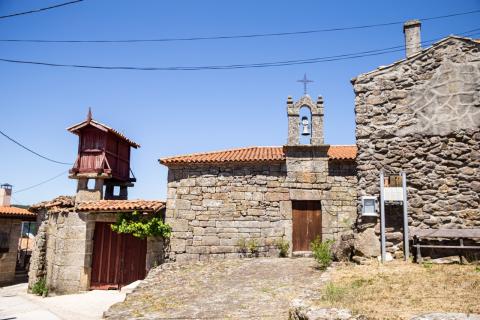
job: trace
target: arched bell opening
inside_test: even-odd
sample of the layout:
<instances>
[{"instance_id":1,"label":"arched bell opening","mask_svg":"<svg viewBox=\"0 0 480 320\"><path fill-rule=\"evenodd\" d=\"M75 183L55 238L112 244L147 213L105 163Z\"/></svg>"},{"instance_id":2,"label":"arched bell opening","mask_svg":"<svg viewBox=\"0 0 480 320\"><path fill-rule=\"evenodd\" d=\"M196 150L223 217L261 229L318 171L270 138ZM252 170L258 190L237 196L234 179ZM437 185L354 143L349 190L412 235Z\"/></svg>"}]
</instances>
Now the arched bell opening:
<instances>
[{"instance_id":1,"label":"arched bell opening","mask_svg":"<svg viewBox=\"0 0 480 320\"><path fill-rule=\"evenodd\" d=\"M312 132L312 116L311 112L310 107L304 105L300 108L299 113L299 138L300 144L305 145L309 145L311 144Z\"/></svg>"}]
</instances>

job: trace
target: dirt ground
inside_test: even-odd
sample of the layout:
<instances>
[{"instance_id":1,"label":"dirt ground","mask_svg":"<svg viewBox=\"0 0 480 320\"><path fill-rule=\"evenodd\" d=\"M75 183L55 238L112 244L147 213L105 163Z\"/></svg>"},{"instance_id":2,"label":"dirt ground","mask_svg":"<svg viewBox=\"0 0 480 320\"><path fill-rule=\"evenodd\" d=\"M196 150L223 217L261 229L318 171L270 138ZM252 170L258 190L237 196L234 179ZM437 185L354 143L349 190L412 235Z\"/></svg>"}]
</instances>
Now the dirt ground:
<instances>
[{"instance_id":1,"label":"dirt ground","mask_svg":"<svg viewBox=\"0 0 480 320\"><path fill-rule=\"evenodd\" d=\"M288 312L291 300L318 290L324 281L321 277L323 273L315 268L316 264L312 258L283 259L279 258L259 258L254 259L228 260L196 263L179 266L172 266L171 269L157 270L149 274L145 282L138 287L132 294L128 295L126 301L112 306L106 314L108 319L263 319L288 319Z\"/></svg>"},{"instance_id":2,"label":"dirt ground","mask_svg":"<svg viewBox=\"0 0 480 320\"><path fill-rule=\"evenodd\" d=\"M315 304L320 307L334 307L351 309L354 313L365 315L369 319L409 319L414 315L432 312L453 312L469 314L480 314L480 267L476 265L441 265L428 263L422 264L407 263L396 261L383 265L376 263L367 266L359 265L345 265L334 268L330 273L330 280L316 296Z\"/></svg>"}]
</instances>

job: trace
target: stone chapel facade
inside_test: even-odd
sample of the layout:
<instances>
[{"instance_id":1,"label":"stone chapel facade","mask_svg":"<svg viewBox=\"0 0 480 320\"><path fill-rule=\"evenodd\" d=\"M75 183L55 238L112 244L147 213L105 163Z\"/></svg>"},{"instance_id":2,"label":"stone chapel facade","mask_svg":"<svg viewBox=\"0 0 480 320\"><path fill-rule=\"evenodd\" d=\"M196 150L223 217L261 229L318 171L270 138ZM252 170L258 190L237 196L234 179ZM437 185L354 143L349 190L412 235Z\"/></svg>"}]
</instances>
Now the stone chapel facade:
<instances>
[{"instance_id":1,"label":"stone chapel facade","mask_svg":"<svg viewBox=\"0 0 480 320\"><path fill-rule=\"evenodd\" d=\"M317 235L324 239L341 239L342 235L351 231L356 218L356 183L355 166L356 146L332 146L324 143L323 128L323 100L320 96L315 103L307 94L296 102L290 96L287 101L288 129L287 145L276 147L254 147L172 157L159 159L160 163L168 167L168 192L166 206L166 222L172 226L173 231L170 243L170 259L177 261L230 258L242 256L242 243L253 241L258 245L258 256L278 255L276 243L282 239L290 244L290 253L309 251L309 244ZM309 144L300 144L300 108L307 108L310 112L311 133Z\"/></svg>"}]
</instances>

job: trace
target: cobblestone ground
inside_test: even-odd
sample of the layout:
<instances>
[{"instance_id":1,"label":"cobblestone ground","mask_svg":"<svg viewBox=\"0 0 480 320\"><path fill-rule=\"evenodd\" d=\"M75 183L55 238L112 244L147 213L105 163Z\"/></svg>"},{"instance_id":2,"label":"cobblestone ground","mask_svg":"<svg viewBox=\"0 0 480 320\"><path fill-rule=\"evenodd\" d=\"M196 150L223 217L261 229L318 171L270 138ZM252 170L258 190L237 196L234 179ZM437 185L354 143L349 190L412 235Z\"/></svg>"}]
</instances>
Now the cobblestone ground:
<instances>
[{"instance_id":1,"label":"cobblestone ground","mask_svg":"<svg viewBox=\"0 0 480 320\"><path fill-rule=\"evenodd\" d=\"M321 271L316 269L314 260L310 258L283 259L279 258L260 258L254 259L225 260L178 265L165 265L152 271L147 278L134 292L127 296L126 301L113 305L104 316L109 319L270 319L288 319L288 310L292 300L319 288L322 284Z\"/></svg>"}]
</instances>

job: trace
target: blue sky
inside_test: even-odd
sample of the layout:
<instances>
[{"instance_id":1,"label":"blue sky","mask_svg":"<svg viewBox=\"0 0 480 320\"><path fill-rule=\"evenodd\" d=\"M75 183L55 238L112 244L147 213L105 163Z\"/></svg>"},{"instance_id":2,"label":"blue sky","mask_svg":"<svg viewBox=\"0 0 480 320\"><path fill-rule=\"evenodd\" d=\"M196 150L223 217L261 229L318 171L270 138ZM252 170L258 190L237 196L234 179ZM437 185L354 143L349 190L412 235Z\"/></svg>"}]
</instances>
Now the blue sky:
<instances>
[{"instance_id":1,"label":"blue sky","mask_svg":"<svg viewBox=\"0 0 480 320\"><path fill-rule=\"evenodd\" d=\"M325 142L332 144L354 144L354 95L349 79L404 57L403 51L371 57L324 63L260 69L205 71L118 71L73 69L0 63L0 129L38 152L60 161L73 162L77 152L77 137L67 132L65 128L84 119L89 106L93 111L94 118L123 132L143 147L132 152L132 168L138 181L130 193L130 198L165 199L167 169L156 162L158 158L171 155L254 145L284 145L287 129L285 104L288 94L298 99L303 93L302 85L296 82L306 72L315 82L308 87L311 96L323 95L325 103ZM371 24L435 16L480 9L480 1L228 1L87 1L44 12L0 20L0 39L121 39L179 37L281 32ZM319 57L384 48L403 44L402 25L393 25L379 28L268 38L160 43L106 44L38 44L0 43L0 58L66 63L139 66L175 66L250 63ZM14 184L14 191L30 186L66 171L69 167L48 162L29 153L0 136L0 182ZM422 39L428 40L479 28L480 13L464 16L424 22L422 26ZM13 195L15 203L29 204L66 194L74 194L76 184L65 175L39 187ZM2 0L0 4L0 15L56 4L62 1L30 1Z\"/></svg>"}]
</instances>

